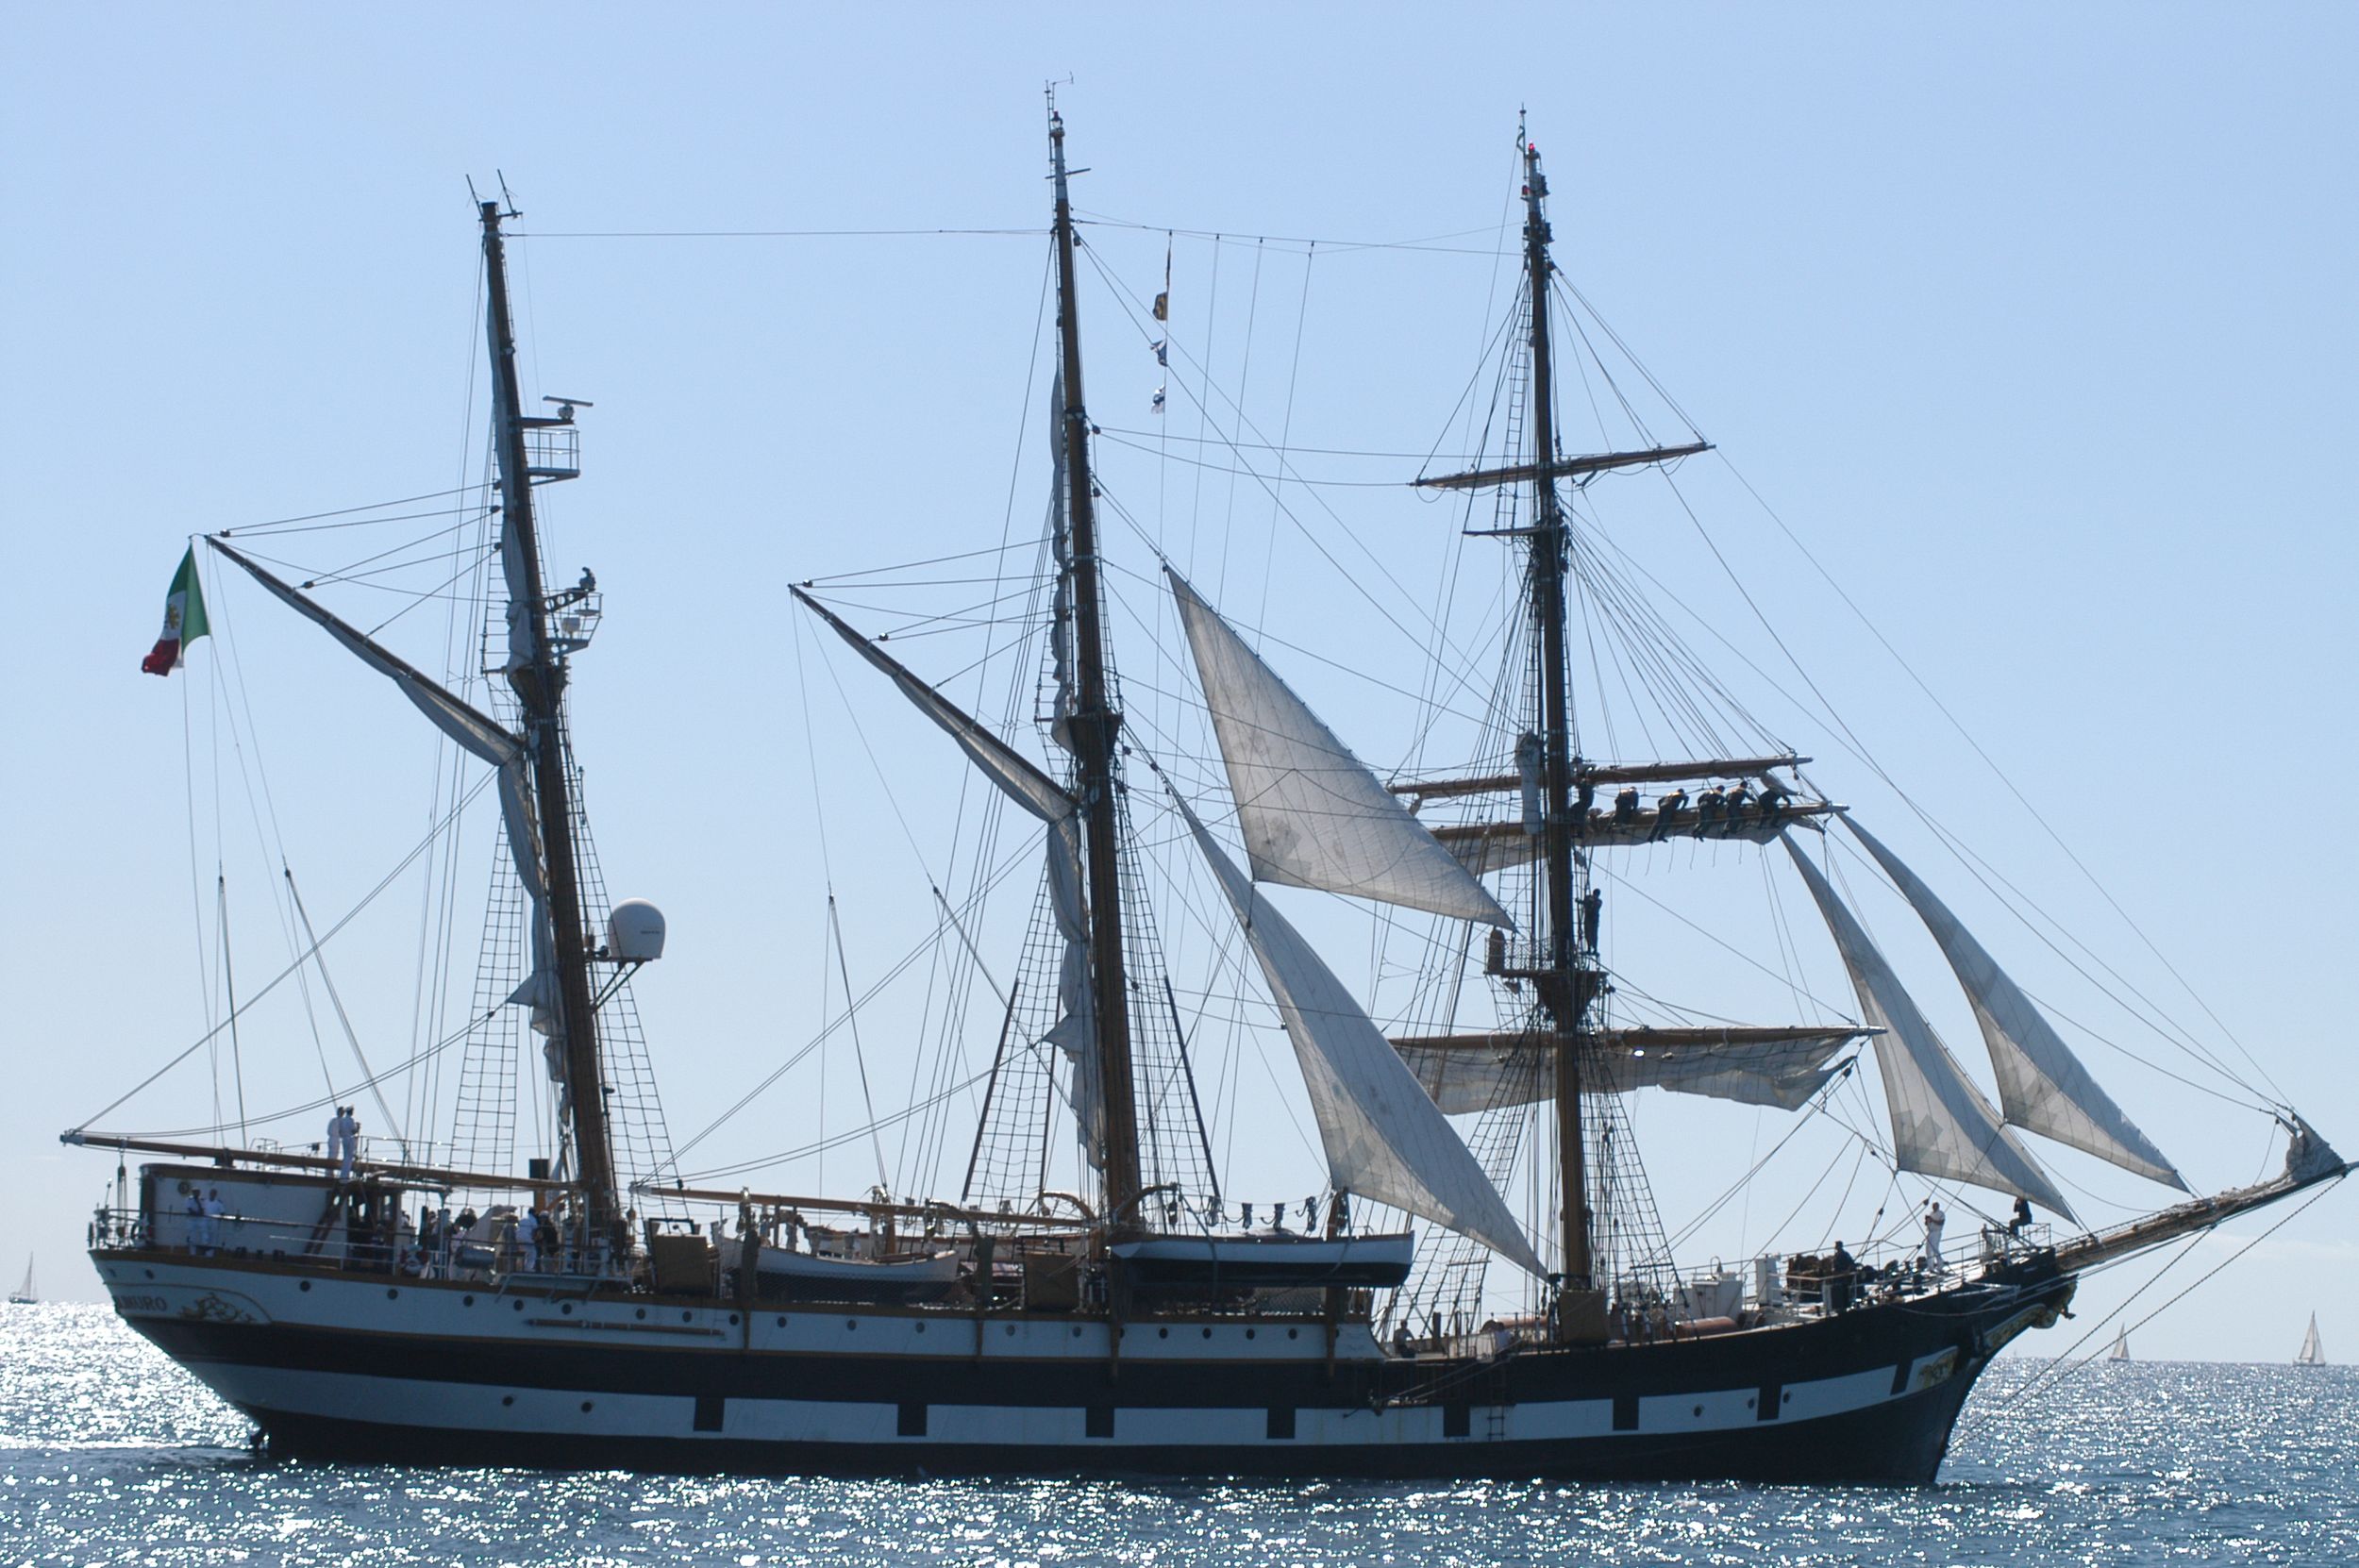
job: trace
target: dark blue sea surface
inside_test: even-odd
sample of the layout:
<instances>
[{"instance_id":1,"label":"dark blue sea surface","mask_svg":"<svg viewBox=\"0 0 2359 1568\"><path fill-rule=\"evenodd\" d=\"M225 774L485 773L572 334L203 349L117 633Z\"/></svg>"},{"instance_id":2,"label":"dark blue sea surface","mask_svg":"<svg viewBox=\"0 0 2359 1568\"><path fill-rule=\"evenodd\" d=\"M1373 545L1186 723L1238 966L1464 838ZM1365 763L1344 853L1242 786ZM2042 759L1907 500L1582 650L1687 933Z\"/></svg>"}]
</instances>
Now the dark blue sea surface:
<instances>
[{"instance_id":1,"label":"dark blue sea surface","mask_svg":"<svg viewBox=\"0 0 2359 1568\"><path fill-rule=\"evenodd\" d=\"M2359 1564L2359 1372L2193 1362L2095 1364L2024 1394L2041 1362L2011 1359L1983 1377L1940 1483L1929 1489L1650 1485L795 1480L324 1465L250 1458L247 1423L97 1307L46 1306L0 1312L0 1563L281 1564L951 1564L988 1568L1110 1563L1150 1565L1591 1564Z\"/></svg>"}]
</instances>

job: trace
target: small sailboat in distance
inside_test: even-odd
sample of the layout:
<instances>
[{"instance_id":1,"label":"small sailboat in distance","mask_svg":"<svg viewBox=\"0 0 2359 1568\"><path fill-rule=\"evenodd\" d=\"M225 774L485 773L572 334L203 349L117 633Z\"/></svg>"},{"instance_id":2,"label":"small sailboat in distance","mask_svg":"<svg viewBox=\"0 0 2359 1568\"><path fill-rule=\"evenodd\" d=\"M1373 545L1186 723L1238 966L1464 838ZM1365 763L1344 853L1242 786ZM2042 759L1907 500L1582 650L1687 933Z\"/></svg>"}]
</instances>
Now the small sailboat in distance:
<instances>
[{"instance_id":1,"label":"small sailboat in distance","mask_svg":"<svg viewBox=\"0 0 2359 1568\"><path fill-rule=\"evenodd\" d=\"M2128 1362L2131 1359L2126 1337L2126 1326L2117 1327L2116 1337L2105 1359L2110 1362Z\"/></svg>"},{"instance_id":2,"label":"small sailboat in distance","mask_svg":"<svg viewBox=\"0 0 2359 1568\"><path fill-rule=\"evenodd\" d=\"M2297 1365L2309 1366L2322 1366L2327 1364L2322 1352L2315 1312L2311 1316L2303 1341L2294 1359Z\"/></svg>"},{"instance_id":3,"label":"small sailboat in distance","mask_svg":"<svg viewBox=\"0 0 2359 1568\"><path fill-rule=\"evenodd\" d=\"M36 1305L39 1299L36 1293L34 1272L34 1258L28 1254L27 1264L22 1282L8 1299L11 1305ZM2314 1349L2316 1341L2314 1321L2312 1338L2305 1349Z\"/></svg>"}]
</instances>

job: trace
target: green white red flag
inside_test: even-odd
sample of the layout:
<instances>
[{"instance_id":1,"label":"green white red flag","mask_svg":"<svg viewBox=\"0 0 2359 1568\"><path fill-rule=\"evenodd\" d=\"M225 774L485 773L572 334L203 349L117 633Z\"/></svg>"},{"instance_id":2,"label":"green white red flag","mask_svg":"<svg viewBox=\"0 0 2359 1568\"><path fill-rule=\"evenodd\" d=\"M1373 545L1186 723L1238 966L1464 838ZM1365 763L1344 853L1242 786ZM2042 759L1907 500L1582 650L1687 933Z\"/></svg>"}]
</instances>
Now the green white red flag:
<instances>
[{"instance_id":1,"label":"green white red flag","mask_svg":"<svg viewBox=\"0 0 2359 1568\"><path fill-rule=\"evenodd\" d=\"M142 672L164 677L183 661L186 645L210 633L192 545L176 572L169 590L161 635L141 665Z\"/></svg>"}]
</instances>

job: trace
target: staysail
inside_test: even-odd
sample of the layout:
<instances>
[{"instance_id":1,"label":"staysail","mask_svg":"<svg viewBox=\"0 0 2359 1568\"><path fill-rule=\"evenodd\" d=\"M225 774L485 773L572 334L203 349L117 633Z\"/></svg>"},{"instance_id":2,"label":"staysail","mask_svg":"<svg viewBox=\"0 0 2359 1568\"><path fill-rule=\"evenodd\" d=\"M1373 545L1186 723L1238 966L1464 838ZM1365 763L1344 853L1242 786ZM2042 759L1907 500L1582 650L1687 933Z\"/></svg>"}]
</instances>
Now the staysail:
<instances>
[{"instance_id":1,"label":"staysail","mask_svg":"<svg viewBox=\"0 0 2359 1568\"><path fill-rule=\"evenodd\" d=\"M1833 1059L1849 1043L1876 1031L1860 1027L1641 1028L1602 1030L1586 1043L1581 1062L1584 1089L1611 1093L1650 1088L1788 1110L1799 1109L1842 1068ZM1555 1094L1555 1043L1520 1033L1395 1038L1391 1043L1444 1114L1457 1115L1549 1100Z\"/></svg>"},{"instance_id":2,"label":"staysail","mask_svg":"<svg viewBox=\"0 0 2359 1568\"><path fill-rule=\"evenodd\" d=\"M1060 1021L1044 1037L1067 1056L1072 1069L1070 1098L1080 1129L1084 1158L1094 1164L1102 1160L1104 1145L1103 1107L1094 1049L1095 1009L1077 805L1070 792L977 721L801 590L793 593L872 664L889 676L911 702L953 738L977 767L1012 800L1046 823L1046 876L1062 948L1059 968Z\"/></svg>"},{"instance_id":3,"label":"staysail","mask_svg":"<svg viewBox=\"0 0 2359 1568\"><path fill-rule=\"evenodd\" d=\"M1547 1273L1495 1186L1357 1001L1293 926L1267 902L1181 800L1180 809L1249 941L1299 1062L1336 1188L1416 1214L1481 1243L1537 1277Z\"/></svg>"},{"instance_id":4,"label":"staysail","mask_svg":"<svg viewBox=\"0 0 2359 1568\"><path fill-rule=\"evenodd\" d=\"M1254 879L1364 897L1449 917L1512 927L1514 921L1491 895L1175 571L1165 568L1188 637L1226 767Z\"/></svg>"},{"instance_id":5,"label":"staysail","mask_svg":"<svg viewBox=\"0 0 2359 1568\"><path fill-rule=\"evenodd\" d=\"M2039 1010L1922 880L1870 833L1847 817L1844 823L1899 887L1941 948L1971 1003L1990 1053L2005 1120L2167 1185L2188 1191L2181 1175L2105 1093Z\"/></svg>"},{"instance_id":6,"label":"staysail","mask_svg":"<svg viewBox=\"0 0 2359 1568\"><path fill-rule=\"evenodd\" d=\"M1045 822L1057 823L1074 815L1079 808L1070 793L1038 767L1005 743L986 726L969 715L797 587L792 594L821 618L869 662L889 676L908 699L951 737L979 770L1011 798Z\"/></svg>"},{"instance_id":7,"label":"staysail","mask_svg":"<svg viewBox=\"0 0 2359 1568\"><path fill-rule=\"evenodd\" d=\"M1789 837L1783 841L1832 934L1867 1020L1888 1031L1876 1039L1878 1059L1886 1093L1899 1168L2029 1197L2069 1217L2072 1212L2050 1181L1958 1066L1879 951L1813 862Z\"/></svg>"}]
</instances>

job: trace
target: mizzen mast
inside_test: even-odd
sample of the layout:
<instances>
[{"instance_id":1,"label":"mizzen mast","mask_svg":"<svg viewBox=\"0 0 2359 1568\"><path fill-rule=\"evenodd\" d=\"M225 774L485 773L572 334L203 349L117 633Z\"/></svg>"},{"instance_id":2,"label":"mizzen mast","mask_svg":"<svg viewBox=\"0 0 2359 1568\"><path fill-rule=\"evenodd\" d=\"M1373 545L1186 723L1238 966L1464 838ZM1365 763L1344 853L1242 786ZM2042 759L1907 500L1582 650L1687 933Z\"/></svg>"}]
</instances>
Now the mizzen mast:
<instances>
[{"instance_id":1,"label":"mizzen mast","mask_svg":"<svg viewBox=\"0 0 2359 1568\"><path fill-rule=\"evenodd\" d=\"M562 698L567 671L563 655L551 635L535 515L527 429L570 423L570 408L554 420L522 414L498 202L480 202L489 301L487 316L502 507L503 556L510 601L505 669L522 708L524 740L530 754L558 996L550 1019L562 1063L577 1177L585 1201L586 1236L593 1247L611 1240L618 1210L586 923L575 843Z\"/></svg>"},{"instance_id":2,"label":"mizzen mast","mask_svg":"<svg viewBox=\"0 0 2359 1568\"><path fill-rule=\"evenodd\" d=\"M1532 611L1539 636L1540 688L1536 729L1542 751L1542 826L1546 945L1535 982L1554 1042L1557 1126L1561 1166L1563 1282L1569 1289L1592 1289L1591 1230L1583 1133L1579 1029L1597 987L1597 974L1580 946L1576 881L1581 871L1572 841L1571 784L1573 768L1567 692L1565 578L1569 547L1564 514L1550 466L1555 459L1549 326L1550 232L1545 213L1546 183L1537 148L1525 140L1526 262L1530 308L1531 397L1535 514L1530 538Z\"/></svg>"},{"instance_id":3,"label":"mizzen mast","mask_svg":"<svg viewBox=\"0 0 2359 1568\"><path fill-rule=\"evenodd\" d=\"M1104 1126L1103 1168L1105 1214L1113 1232L1138 1228L1142 1184L1132 1072L1119 868L1115 755L1122 717L1111 704L1104 649L1098 556L1077 302L1074 228L1069 199L1062 121L1052 105L1049 119L1054 187L1054 223L1063 404L1061 414L1071 560L1077 676L1076 709L1066 721L1079 769L1078 794L1084 822L1087 915L1094 985L1094 1036Z\"/></svg>"}]
</instances>

